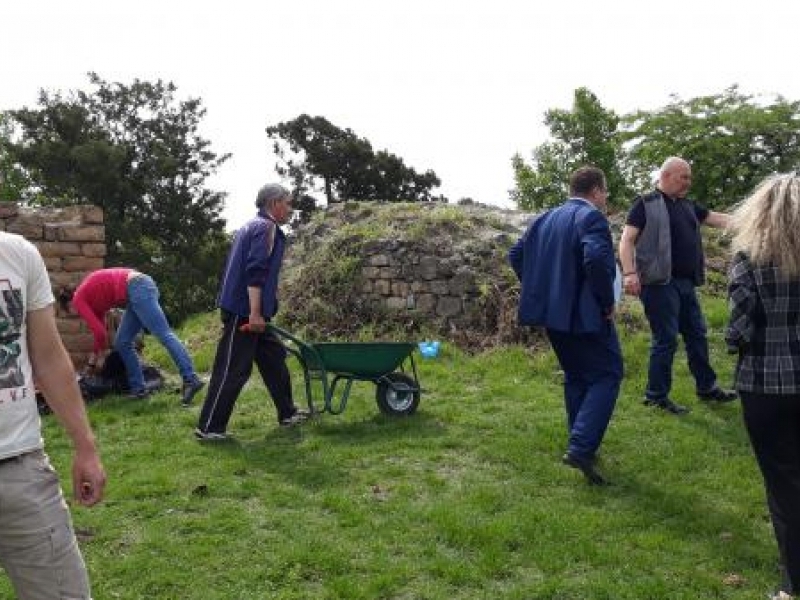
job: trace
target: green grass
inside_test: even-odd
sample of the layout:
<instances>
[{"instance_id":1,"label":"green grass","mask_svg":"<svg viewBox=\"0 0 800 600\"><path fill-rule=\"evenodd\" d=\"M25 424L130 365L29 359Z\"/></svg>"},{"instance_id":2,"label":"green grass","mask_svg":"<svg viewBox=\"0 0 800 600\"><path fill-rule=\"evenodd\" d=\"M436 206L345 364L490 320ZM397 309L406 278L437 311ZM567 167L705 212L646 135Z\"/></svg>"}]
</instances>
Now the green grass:
<instances>
[{"instance_id":1,"label":"green grass","mask_svg":"<svg viewBox=\"0 0 800 600\"><path fill-rule=\"evenodd\" d=\"M288 431L276 428L273 407L256 376L238 402L231 425L236 442L202 446L191 437L199 409L182 410L172 389L142 403L109 397L89 407L109 477L106 502L93 509L72 509L98 600L111 599L559 599L760 599L775 583L776 554L757 469L742 428L739 404L709 407L696 402L682 351L676 361L674 398L691 406L693 412L679 419L641 406L649 337L636 328L622 329L627 374L618 406L601 452L601 469L615 485L600 489L588 487L577 472L560 464L566 438L559 372L552 355L513 347L467 356L447 345L437 360L417 360L424 391L419 412L409 419L390 419L378 414L372 383L356 384L347 411ZM202 316L182 330L201 369L209 369L217 332L215 319ZM724 301L706 301L715 364L724 383L730 383L732 360L722 352L721 329L725 316ZM67 478L69 455L64 435L49 416L45 421L49 451L60 472ZM629 304L629 320L637 323L639 307ZM148 341L150 355L163 362L155 343ZM6 582L0 579L0 598L11 597Z\"/></svg>"}]
</instances>

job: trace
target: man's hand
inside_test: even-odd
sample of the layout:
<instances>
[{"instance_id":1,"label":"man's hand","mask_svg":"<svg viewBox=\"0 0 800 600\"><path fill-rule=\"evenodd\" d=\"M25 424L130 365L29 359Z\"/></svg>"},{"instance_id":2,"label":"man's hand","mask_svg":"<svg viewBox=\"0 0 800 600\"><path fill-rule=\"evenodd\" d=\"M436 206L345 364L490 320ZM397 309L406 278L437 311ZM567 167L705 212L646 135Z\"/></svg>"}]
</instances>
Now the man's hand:
<instances>
[{"instance_id":1,"label":"man's hand","mask_svg":"<svg viewBox=\"0 0 800 600\"><path fill-rule=\"evenodd\" d=\"M263 333L266 328L266 322L261 314L251 314L249 317L248 326L247 330L251 333Z\"/></svg>"},{"instance_id":2,"label":"man's hand","mask_svg":"<svg viewBox=\"0 0 800 600\"><path fill-rule=\"evenodd\" d=\"M93 506L102 499L106 480L106 476L97 453L93 448L89 450L76 450L73 459L72 477L74 498L83 506Z\"/></svg>"},{"instance_id":3,"label":"man's hand","mask_svg":"<svg viewBox=\"0 0 800 600\"><path fill-rule=\"evenodd\" d=\"M726 213L722 213L713 211L710 211L703 224L714 228L720 229L724 229L728 227L730 222L730 215Z\"/></svg>"},{"instance_id":4,"label":"man's hand","mask_svg":"<svg viewBox=\"0 0 800 600\"><path fill-rule=\"evenodd\" d=\"M623 280L623 285L625 293L635 296L639 296L641 292L641 284L638 275L639 274L635 272L624 275Z\"/></svg>"}]
</instances>

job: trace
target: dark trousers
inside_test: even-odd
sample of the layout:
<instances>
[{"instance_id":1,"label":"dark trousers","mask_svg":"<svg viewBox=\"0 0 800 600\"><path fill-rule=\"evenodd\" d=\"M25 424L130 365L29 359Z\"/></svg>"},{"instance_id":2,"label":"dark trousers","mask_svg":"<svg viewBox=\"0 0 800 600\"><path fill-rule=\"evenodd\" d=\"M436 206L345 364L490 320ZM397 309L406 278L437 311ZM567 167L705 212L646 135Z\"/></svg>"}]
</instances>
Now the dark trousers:
<instances>
[{"instance_id":1,"label":"dark trousers","mask_svg":"<svg viewBox=\"0 0 800 600\"><path fill-rule=\"evenodd\" d=\"M770 395L741 392L744 420L764 481L770 513L782 561L795 592L800 590L800 394L788 395Z\"/></svg>"},{"instance_id":2,"label":"dark trousers","mask_svg":"<svg viewBox=\"0 0 800 600\"><path fill-rule=\"evenodd\" d=\"M572 334L548 329L547 334L564 374L564 392L569 432L568 452L577 457L593 459L601 443L614 409L623 375L622 353L614 325L609 323L606 331L596 334Z\"/></svg>"},{"instance_id":3,"label":"dark trousers","mask_svg":"<svg viewBox=\"0 0 800 600\"><path fill-rule=\"evenodd\" d=\"M673 362L677 346L677 337L679 333L683 338L690 370L694 376L697 392L709 392L716 384L716 374L710 366L706 324L697 297L694 283L688 279L674 279L664 285L643 285L640 296L650 327L652 336L646 393L647 398L658 400L667 398L671 389Z\"/></svg>"},{"instance_id":4,"label":"dark trousers","mask_svg":"<svg viewBox=\"0 0 800 600\"><path fill-rule=\"evenodd\" d=\"M255 362L277 410L278 421L292 416L297 411L293 402L290 376L286 363L287 351L279 340L270 333L257 334L241 332L238 328L248 320L243 317L223 312L223 334L218 344L211 377L205 401L200 414L198 426L204 432L225 432L235 403L242 388L251 375L253 362Z\"/></svg>"}]
</instances>

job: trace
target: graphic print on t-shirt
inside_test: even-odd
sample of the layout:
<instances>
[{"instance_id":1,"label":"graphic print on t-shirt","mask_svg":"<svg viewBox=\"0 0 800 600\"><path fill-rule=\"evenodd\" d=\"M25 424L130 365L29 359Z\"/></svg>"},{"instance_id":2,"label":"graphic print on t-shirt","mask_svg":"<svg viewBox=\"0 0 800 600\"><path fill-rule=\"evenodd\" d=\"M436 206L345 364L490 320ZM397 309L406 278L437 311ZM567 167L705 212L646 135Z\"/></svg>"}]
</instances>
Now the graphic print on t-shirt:
<instances>
[{"instance_id":1,"label":"graphic print on t-shirt","mask_svg":"<svg viewBox=\"0 0 800 600\"><path fill-rule=\"evenodd\" d=\"M11 283L8 279L0 279L0 389L15 388L23 386L25 382L19 359L21 353L20 338L23 320L23 301L22 290L12 288Z\"/></svg>"}]
</instances>

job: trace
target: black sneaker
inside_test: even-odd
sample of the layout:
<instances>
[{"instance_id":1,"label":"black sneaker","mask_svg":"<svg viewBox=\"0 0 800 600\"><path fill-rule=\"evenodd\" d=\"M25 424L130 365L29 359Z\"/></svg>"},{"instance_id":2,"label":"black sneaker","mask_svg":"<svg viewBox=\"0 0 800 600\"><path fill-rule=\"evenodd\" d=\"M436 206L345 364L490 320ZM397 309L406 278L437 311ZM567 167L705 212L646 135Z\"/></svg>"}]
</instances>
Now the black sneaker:
<instances>
[{"instance_id":1,"label":"black sneaker","mask_svg":"<svg viewBox=\"0 0 800 600\"><path fill-rule=\"evenodd\" d=\"M136 400L140 400L145 399L150 396L153 392L150 390L142 388L144 389L130 392L125 396L129 399Z\"/></svg>"},{"instance_id":2,"label":"black sneaker","mask_svg":"<svg viewBox=\"0 0 800 600\"><path fill-rule=\"evenodd\" d=\"M685 414L689 412L688 408L675 403L670 398L657 399L645 398L644 405L656 407L672 414L679 415Z\"/></svg>"},{"instance_id":3,"label":"black sneaker","mask_svg":"<svg viewBox=\"0 0 800 600\"><path fill-rule=\"evenodd\" d=\"M185 382L182 387L181 396L181 404L184 408L190 406L195 395L204 387L205 383L199 378L195 378L194 380Z\"/></svg>"},{"instance_id":4,"label":"black sneaker","mask_svg":"<svg viewBox=\"0 0 800 600\"><path fill-rule=\"evenodd\" d=\"M738 396L736 392L732 390L725 390L717 386L706 392L697 392L698 398L703 401L724 403L736 400Z\"/></svg>"}]
</instances>

